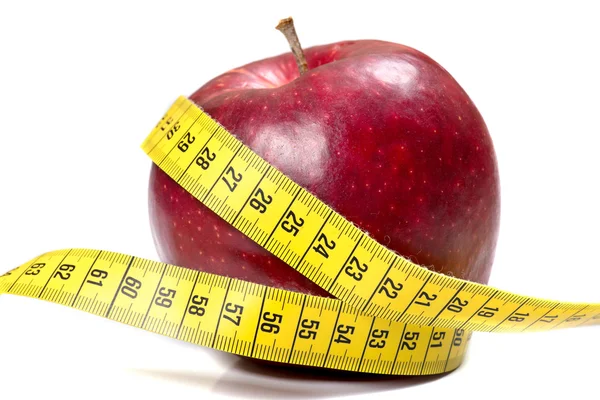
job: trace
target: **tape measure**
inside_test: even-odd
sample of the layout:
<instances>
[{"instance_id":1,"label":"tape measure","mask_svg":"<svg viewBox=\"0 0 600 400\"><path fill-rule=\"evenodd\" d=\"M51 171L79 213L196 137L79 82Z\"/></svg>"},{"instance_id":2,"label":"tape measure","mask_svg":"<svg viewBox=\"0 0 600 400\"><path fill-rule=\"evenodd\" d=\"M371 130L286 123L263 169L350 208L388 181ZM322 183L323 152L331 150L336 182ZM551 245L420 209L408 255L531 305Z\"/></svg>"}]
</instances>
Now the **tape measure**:
<instances>
[{"instance_id":1,"label":"tape measure","mask_svg":"<svg viewBox=\"0 0 600 400\"><path fill-rule=\"evenodd\" d=\"M335 296L331 299L283 290L109 251L85 249L66 249L43 254L0 277L0 292L26 296L54 302L177 339L248 357L284 363L369 373L407 375L429 375L453 370L461 364L472 332L530 332L600 324L600 304L569 303L528 297L436 273L413 263L381 245L307 191L278 171L237 139L187 98L180 96L142 144L142 148L158 166L202 203L257 243ZM248 206L257 192L268 193L273 200L261 212ZM323 257L309 250L323 238L335 238L335 246Z\"/></svg>"}]
</instances>

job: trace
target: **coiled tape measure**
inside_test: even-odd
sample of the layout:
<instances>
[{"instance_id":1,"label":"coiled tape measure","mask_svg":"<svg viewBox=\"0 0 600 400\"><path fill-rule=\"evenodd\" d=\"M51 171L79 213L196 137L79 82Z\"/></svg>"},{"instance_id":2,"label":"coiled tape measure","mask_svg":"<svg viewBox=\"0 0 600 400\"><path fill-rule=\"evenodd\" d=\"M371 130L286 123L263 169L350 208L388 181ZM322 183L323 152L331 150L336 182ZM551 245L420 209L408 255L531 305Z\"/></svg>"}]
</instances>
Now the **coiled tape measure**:
<instances>
[{"instance_id":1,"label":"coiled tape measure","mask_svg":"<svg viewBox=\"0 0 600 400\"><path fill-rule=\"evenodd\" d=\"M211 210L260 245L332 294L336 299L306 295L113 252L87 249L67 249L43 254L0 277L0 292L26 296L54 302L177 339L244 356L284 363L370 373L409 375L437 374L457 368L462 362L472 331L529 332L600 324L600 304L568 303L516 295L487 286L450 277L422 268L381 245L266 162L185 97L180 96L142 144L142 148L159 167ZM267 207L251 207L247 204L257 195L259 189L273 198ZM323 237L334 238L335 246L325 240L328 252L308 250L318 246Z\"/></svg>"}]
</instances>

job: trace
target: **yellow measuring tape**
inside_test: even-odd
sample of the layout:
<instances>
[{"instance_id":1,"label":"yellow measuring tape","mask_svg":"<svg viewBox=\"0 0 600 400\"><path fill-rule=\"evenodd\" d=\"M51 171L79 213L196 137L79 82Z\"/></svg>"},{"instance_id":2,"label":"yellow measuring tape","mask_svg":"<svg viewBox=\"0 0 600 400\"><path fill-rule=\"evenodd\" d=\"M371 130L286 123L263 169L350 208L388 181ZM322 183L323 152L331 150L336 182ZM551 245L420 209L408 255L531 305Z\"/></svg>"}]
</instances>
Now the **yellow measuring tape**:
<instances>
[{"instance_id":1,"label":"yellow measuring tape","mask_svg":"<svg viewBox=\"0 0 600 400\"><path fill-rule=\"evenodd\" d=\"M264 248L335 296L331 299L292 292L113 252L84 249L67 249L43 254L0 277L0 292L27 296L58 303L181 340L249 357L285 363L370 373L412 375L437 374L457 368L463 359L471 331L528 332L600 324L600 304L568 303L512 294L498 289L432 272L413 263L384 247L266 162L185 97L180 96L144 142L142 148L158 166L201 202ZM267 193L272 200L266 208L247 206L260 193ZM322 241L329 246L327 252L308 251Z\"/></svg>"}]
</instances>

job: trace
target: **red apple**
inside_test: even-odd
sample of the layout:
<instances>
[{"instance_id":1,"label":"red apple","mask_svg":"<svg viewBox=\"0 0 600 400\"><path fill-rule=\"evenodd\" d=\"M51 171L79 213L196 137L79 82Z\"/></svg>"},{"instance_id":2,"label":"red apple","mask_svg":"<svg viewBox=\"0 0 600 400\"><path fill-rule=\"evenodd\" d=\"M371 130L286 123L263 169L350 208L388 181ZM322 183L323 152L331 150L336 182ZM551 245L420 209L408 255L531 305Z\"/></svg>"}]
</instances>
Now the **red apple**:
<instances>
[{"instance_id":1,"label":"red apple","mask_svg":"<svg viewBox=\"0 0 600 400\"><path fill-rule=\"evenodd\" d=\"M259 155L385 246L425 267L471 281L487 283L492 266L499 227L500 201L498 169L492 141L481 115L466 93L446 70L422 52L399 44L370 40L341 42L305 49L309 70L301 76L293 54L289 53L255 62L232 70L210 80L189 98ZM329 294L243 235L194 198L153 164L150 177L149 200L152 231L159 256L165 262L290 290L325 296Z\"/></svg>"}]
</instances>

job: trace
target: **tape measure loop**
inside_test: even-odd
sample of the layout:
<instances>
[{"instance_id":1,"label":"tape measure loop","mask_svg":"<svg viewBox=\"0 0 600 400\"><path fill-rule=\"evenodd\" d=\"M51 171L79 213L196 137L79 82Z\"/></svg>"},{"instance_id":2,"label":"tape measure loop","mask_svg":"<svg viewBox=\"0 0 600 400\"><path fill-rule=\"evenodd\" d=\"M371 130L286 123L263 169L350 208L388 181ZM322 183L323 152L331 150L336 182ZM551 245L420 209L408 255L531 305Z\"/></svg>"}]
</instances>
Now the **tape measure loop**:
<instances>
[{"instance_id":1,"label":"tape measure loop","mask_svg":"<svg viewBox=\"0 0 600 400\"><path fill-rule=\"evenodd\" d=\"M523 296L436 273L415 264L386 248L266 162L185 97L181 95L144 141L142 147L157 166L218 215L257 243L337 298L325 298L287 291L113 252L88 249L67 249L45 253L0 276L0 292L38 298L81 310L177 339L248 357L283 363L377 374L408 375L438 374L456 369L464 358L472 332L530 332L600 324L600 304L567 303ZM275 188L267 196L264 187Z\"/></svg>"}]
</instances>

